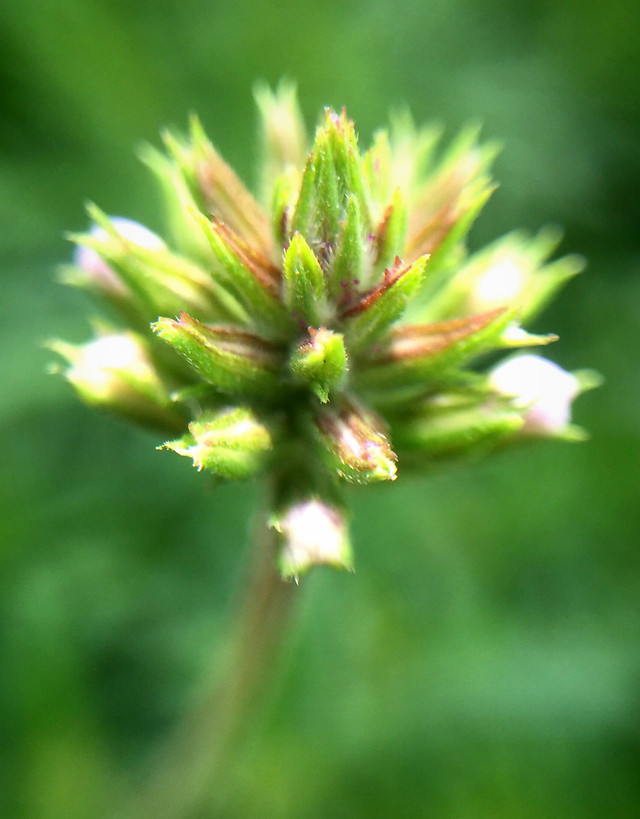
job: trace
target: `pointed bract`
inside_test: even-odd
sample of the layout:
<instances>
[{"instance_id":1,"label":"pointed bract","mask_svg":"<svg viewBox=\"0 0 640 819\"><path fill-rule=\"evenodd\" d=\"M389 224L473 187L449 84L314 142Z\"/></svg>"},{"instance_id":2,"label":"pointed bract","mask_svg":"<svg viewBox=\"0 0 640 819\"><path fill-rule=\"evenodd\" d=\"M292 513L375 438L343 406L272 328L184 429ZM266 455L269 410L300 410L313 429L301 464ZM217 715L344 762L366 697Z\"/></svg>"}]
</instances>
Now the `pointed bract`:
<instances>
[{"instance_id":1,"label":"pointed bract","mask_svg":"<svg viewBox=\"0 0 640 819\"><path fill-rule=\"evenodd\" d=\"M408 301L417 291L422 282L429 256L424 256L410 264L404 266L398 258L394 267L386 270L381 284L361 297L342 311L341 315L344 325L345 336L350 349L359 351L378 340L394 322L398 320L404 311Z\"/></svg>"},{"instance_id":2,"label":"pointed bract","mask_svg":"<svg viewBox=\"0 0 640 819\"><path fill-rule=\"evenodd\" d=\"M450 369L479 354L503 346L501 340L504 329L513 318L509 311L499 309L486 314L439 323L404 327L393 330L385 340L371 350L368 358L363 360L358 376L358 385L364 389L394 387L411 385Z\"/></svg>"},{"instance_id":3,"label":"pointed bract","mask_svg":"<svg viewBox=\"0 0 640 819\"><path fill-rule=\"evenodd\" d=\"M405 244L407 228L407 207L400 189L396 189L391 202L386 208L374 234L374 250L373 275L387 268L392 262L395 257L402 254Z\"/></svg>"},{"instance_id":4,"label":"pointed bract","mask_svg":"<svg viewBox=\"0 0 640 819\"><path fill-rule=\"evenodd\" d=\"M356 196L351 196L348 201L345 220L338 244L327 272L327 288L332 299L338 304L343 304L352 301L360 286L365 284L365 274L366 252L364 244L364 229L358 200Z\"/></svg>"},{"instance_id":5,"label":"pointed bract","mask_svg":"<svg viewBox=\"0 0 640 819\"><path fill-rule=\"evenodd\" d=\"M200 211L209 216L215 216L226 223L245 240L257 246L264 255L270 256L271 238L268 218L236 174L222 158L208 139L198 118L194 116L190 122L190 138L188 143L178 139L170 132L164 133L164 140L191 192Z\"/></svg>"},{"instance_id":6,"label":"pointed bract","mask_svg":"<svg viewBox=\"0 0 640 819\"><path fill-rule=\"evenodd\" d=\"M218 264L212 273L214 277L224 285L241 304L256 324L276 335L285 333L289 328L288 314L279 297L280 283L280 273L270 261L248 246L224 224L215 219L211 220L198 213L198 219L209 241Z\"/></svg>"},{"instance_id":7,"label":"pointed bract","mask_svg":"<svg viewBox=\"0 0 640 819\"><path fill-rule=\"evenodd\" d=\"M119 283L118 291L111 294L110 300L122 309L126 319L130 320L135 309L139 310L138 321L145 325L162 313L176 313L185 308L206 320L246 321L246 315L235 299L228 293L197 264L171 252L160 238L153 242L154 235L140 224L133 232L130 226L135 224L117 217L113 220L94 205L88 205L88 211L99 227L86 234L75 234L70 237L85 253L77 253L76 260L87 266L87 252L94 258L99 259L110 274L110 281ZM94 280L96 268L95 262L92 267Z\"/></svg>"},{"instance_id":8,"label":"pointed bract","mask_svg":"<svg viewBox=\"0 0 640 819\"><path fill-rule=\"evenodd\" d=\"M506 439L511 438L523 428L524 422L521 414L505 405L497 405L489 401L471 403L457 400L457 395L451 401L445 393L425 402L412 416L400 417L392 426L394 440L401 456L423 465L462 455L466 456L493 448Z\"/></svg>"}]
</instances>

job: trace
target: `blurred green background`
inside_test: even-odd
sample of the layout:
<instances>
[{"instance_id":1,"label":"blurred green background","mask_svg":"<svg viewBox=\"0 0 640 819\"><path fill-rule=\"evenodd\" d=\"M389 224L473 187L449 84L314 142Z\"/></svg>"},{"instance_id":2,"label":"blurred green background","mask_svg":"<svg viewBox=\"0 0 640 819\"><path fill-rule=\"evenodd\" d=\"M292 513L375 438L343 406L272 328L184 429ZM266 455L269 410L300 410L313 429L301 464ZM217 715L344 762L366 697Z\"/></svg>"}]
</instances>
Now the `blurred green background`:
<instances>
[{"instance_id":1,"label":"blurred green background","mask_svg":"<svg viewBox=\"0 0 640 819\"><path fill-rule=\"evenodd\" d=\"M157 142L161 125L183 126L190 111L197 111L219 149L247 180L253 181L256 117L250 90L255 79L297 78L303 109L312 123L321 105L347 106L365 144L392 106L407 102L418 121L441 120L451 134L468 119L484 122L484 135L505 142L495 170L501 184L471 236L474 248L514 226L565 225L565 251L586 254L589 270L570 285L534 328L561 334L550 355L567 369L590 366L605 374L606 385L577 402L575 418L593 434L587 445L542 444L469 469L353 493L357 572L353 577L319 570L302 583L300 612L276 692L240 765L241 786L225 816L289 819L414 816L441 819L526 819L530 817L635 817L640 815L640 575L638 492L640 383L637 360L640 307L640 6L636 0L563 0L289 1L146 0L23 0L0 5L0 292L2 296L0 531L0 815L9 819L71 819L97 816L103 784L146 758L210 670L242 569L255 487L209 488L186 462L154 451L156 440L80 406L64 383L45 374L50 355L38 344L55 334L78 342L88 337L88 304L80 294L54 284L53 269L71 253L62 233L87 226L82 202L91 197L105 210L160 227L154 184L134 155L141 141Z\"/></svg>"}]
</instances>

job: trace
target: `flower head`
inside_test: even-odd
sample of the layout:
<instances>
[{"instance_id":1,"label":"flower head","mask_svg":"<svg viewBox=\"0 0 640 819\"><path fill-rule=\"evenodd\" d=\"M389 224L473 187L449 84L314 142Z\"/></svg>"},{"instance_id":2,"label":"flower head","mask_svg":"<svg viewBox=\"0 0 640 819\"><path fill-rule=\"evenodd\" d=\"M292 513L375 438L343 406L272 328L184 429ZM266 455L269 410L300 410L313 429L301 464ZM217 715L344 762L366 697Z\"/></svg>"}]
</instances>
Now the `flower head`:
<instances>
[{"instance_id":1,"label":"flower head","mask_svg":"<svg viewBox=\"0 0 640 819\"><path fill-rule=\"evenodd\" d=\"M70 363L65 375L85 400L137 420L163 422L173 437L161 447L190 458L196 467L230 479L268 472L275 483L273 523L282 537L281 566L289 577L317 563L351 566L341 486L394 479L405 468L420 469L446 458L517 439L522 432L567 430L570 403L579 390L575 378L530 355L512 360L484 374L478 362L485 353L549 343L555 336L530 335L521 325L582 265L574 256L547 263L559 237L551 230L532 238L514 233L468 258L465 243L467 233L495 187L488 172L496 148L478 143L477 131L465 130L448 150L438 151L437 131L416 128L406 114L396 119L390 132L378 132L369 150L361 150L353 123L344 112L326 110L309 148L293 87L285 84L274 93L262 86L257 93L263 136L262 202L258 202L219 155L195 118L187 136L165 133L166 154L147 148L143 157L159 181L166 208L166 228L162 239L136 223L109 217L92 205L93 229L76 236L75 270L65 277L86 287L117 311L123 324L135 330L113 335L77 350L58 343L55 347Z\"/></svg>"}]
</instances>

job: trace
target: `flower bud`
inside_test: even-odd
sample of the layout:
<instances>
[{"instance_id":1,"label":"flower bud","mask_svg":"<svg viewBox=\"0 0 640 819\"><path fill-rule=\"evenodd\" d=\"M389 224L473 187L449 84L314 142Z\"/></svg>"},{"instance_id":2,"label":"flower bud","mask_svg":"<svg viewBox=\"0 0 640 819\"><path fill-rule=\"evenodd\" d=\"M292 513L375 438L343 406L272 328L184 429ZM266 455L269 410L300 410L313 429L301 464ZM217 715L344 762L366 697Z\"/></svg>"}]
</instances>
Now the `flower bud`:
<instances>
[{"instance_id":1,"label":"flower bud","mask_svg":"<svg viewBox=\"0 0 640 819\"><path fill-rule=\"evenodd\" d=\"M86 272L92 279L98 290L124 295L128 292L128 288L117 273L92 246L76 245L73 256L73 263ZM164 241L157 235L141 224L123 217L110 217L111 223L118 235L134 245L153 251L167 249ZM100 225L94 224L90 230L90 235L95 239L104 240L108 239L108 232Z\"/></svg>"},{"instance_id":2,"label":"flower bud","mask_svg":"<svg viewBox=\"0 0 640 819\"><path fill-rule=\"evenodd\" d=\"M342 513L322 500L314 498L292 504L271 518L271 525L281 536L281 546L278 560L283 577L297 580L298 576L314 565L323 565L352 570L353 561L347 526Z\"/></svg>"},{"instance_id":3,"label":"flower bud","mask_svg":"<svg viewBox=\"0 0 640 819\"><path fill-rule=\"evenodd\" d=\"M553 362L535 355L526 354L513 357L495 367L489 375L489 384L498 394L511 398L514 405L522 411L525 422L522 432L536 436L562 436L570 429L571 403L581 390L579 379L574 375L565 371Z\"/></svg>"},{"instance_id":4,"label":"flower bud","mask_svg":"<svg viewBox=\"0 0 640 819\"><path fill-rule=\"evenodd\" d=\"M425 317L437 319L469 315L507 306L518 311L519 320L524 322L536 314L564 283L583 269L584 263L582 259L574 255L561 258L551 263L545 263L559 244L560 232L554 228L545 228L533 237L519 231L511 233L469 258L455 273L425 307Z\"/></svg>"},{"instance_id":5,"label":"flower bud","mask_svg":"<svg viewBox=\"0 0 640 819\"><path fill-rule=\"evenodd\" d=\"M209 412L189 424L188 433L178 440L165 443L158 449L169 449L179 454L193 459L193 464L200 472L203 468L224 478L238 480L245 479L257 473L264 465L272 446L272 441L270 433L266 426L259 422L254 414L248 407L227 408L217 413Z\"/></svg>"},{"instance_id":6,"label":"flower bud","mask_svg":"<svg viewBox=\"0 0 640 819\"><path fill-rule=\"evenodd\" d=\"M100 407L148 425L171 430L184 428L184 421L171 401L168 388L163 383L148 353L143 339L130 331L118 334L103 335L85 345L76 346L58 341L49 342L49 348L66 359L70 366L64 372L65 377L88 404Z\"/></svg>"},{"instance_id":7,"label":"flower bud","mask_svg":"<svg viewBox=\"0 0 640 819\"><path fill-rule=\"evenodd\" d=\"M292 355L290 362L291 370L298 380L308 385L322 403L327 403L330 391L339 387L344 379L347 369L347 358L343 335L323 327L319 329L309 328L309 335L307 339L299 344Z\"/></svg>"},{"instance_id":8,"label":"flower bud","mask_svg":"<svg viewBox=\"0 0 640 819\"><path fill-rule=\"evenodd\" d=\"M128 321L141 328L160 314L174 314L185 308L205 320L229 320L246 321L246 315L232 296L213 279L209 272L182 256L172 253L162 241L141 225L118 219L114 222L96 206L91 204L87 209L96 224L89 233L71 236L81 249L91 252L88 262L93 264L94 274L102 272L104 284L86 284L104 295L118 307ZM111 279L121 283L122 292L105 289ZM105 269L112 278L104 279ZM124 221L124 229L118 228ZM74 273L72 268L71 275L72 284ZM96 259L102 263L98 267Z\"/></svg>"},{"instance_id":9,"label":"flower bud","mask_svg":"<svg viewBox=\"0 0 640 819\"><path fill-rule=\"evenodd\" d=\"M278 347L257 335L235 327L202 324L183 312L179 320L162 317L152 325L152 329L158 336L169 344L209 383L223 393L244 396L268 397L283 392L279 377L280 357Z\"/></svg>"},{"instance_id":10,"label":"flower bud","mask_svg":"<svg viewBox=\"0 0 640 819\"><path fill-rule=\"evenodd\" d=\"M413 408L411 412L400 413L391 423L393 438L401 459L409 463L430 464L455 457L471 455L490 450L507 438L511 438L523 427L523 418L514 408L500 403L487 401L486 397L471 387L466 394L463 389L452 393L438 393L429 397Z\"/></svg>"},{"instance_id":11,"label":"flower bud","mask_svg":"<svg viewBox=\"0 0 640 819\"><path fill-rule=\"evenodd\" d=\"M369 410L351 403L346 403L338 412L327 409L317 414L315 420L320 439L325 447L329 466L334 469L338 476L350 482L363 484L384 480L396 480L396 457L383 430L385 425L376 414Z\"/></svg>"},{"instance_id":12,"label":"flower bud","mask_svg":"<svg viewBox=\"0 0 640 819\"><path fill-rule=\"evenodd\" d=\"M353 125L344 112L339 115L327 109L323 125L317 130L313 147L307 161L302 178L299 193L292 218L292 228L302 234L322 259L329 258L341 235L345 217L346 206L350 196L356 196L363 216L368 213L367 197L364 190L360 159L357 147L357 140Z\"/></svg>"}]
</instances>

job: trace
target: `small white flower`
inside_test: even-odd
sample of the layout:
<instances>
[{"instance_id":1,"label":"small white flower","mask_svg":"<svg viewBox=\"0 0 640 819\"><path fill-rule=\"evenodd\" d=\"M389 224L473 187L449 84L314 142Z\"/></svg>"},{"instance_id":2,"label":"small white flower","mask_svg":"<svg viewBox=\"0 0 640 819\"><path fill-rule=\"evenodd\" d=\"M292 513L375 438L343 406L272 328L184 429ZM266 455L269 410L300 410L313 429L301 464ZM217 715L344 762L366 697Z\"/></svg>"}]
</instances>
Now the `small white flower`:
<instances>
[{"instance_id":1,"label":"small white flower","mask_svg":"<svg viewBox=\"0 0 640 819\"><path fill-rule=\"evenodd\" d=\"M337 510L318 500L312 499L295 504L288 508L283 515L272 521L272 526L283 535L283 546L280 559L283 572L286 576L295 578L313 565L328 565L336 567L351 568L352 561L345 520Z\"/></svg>"},{"instance_id":2,"label":"small white flower","mask_svg":"<svg viewBox=\"0 0 640 819\"><path fill-rule=\"evenodd\" d=\"M495 367L490 374L489 381L492 388L501 395L512 398L516 406L524 410L525 423L522 431L534 434L552 435L562 433L571 421L571 403L581 390L578 379L551 361L535 355L526 354L513 357Z\"/></svg>"}]
</instances>

